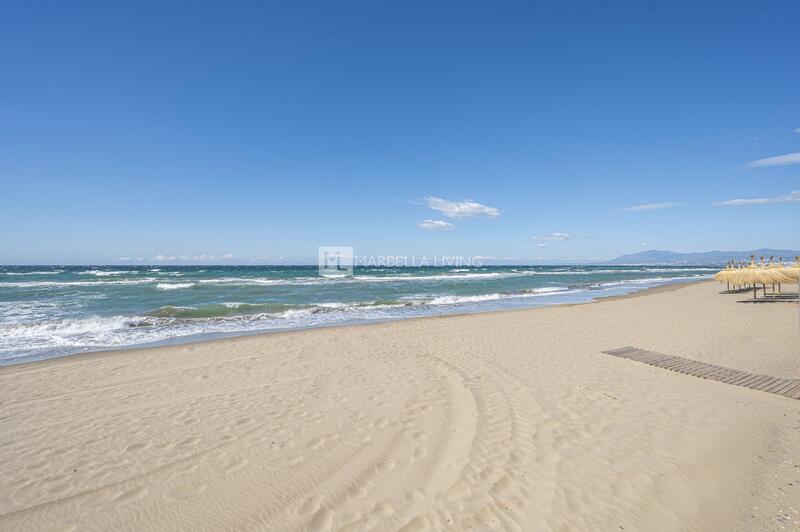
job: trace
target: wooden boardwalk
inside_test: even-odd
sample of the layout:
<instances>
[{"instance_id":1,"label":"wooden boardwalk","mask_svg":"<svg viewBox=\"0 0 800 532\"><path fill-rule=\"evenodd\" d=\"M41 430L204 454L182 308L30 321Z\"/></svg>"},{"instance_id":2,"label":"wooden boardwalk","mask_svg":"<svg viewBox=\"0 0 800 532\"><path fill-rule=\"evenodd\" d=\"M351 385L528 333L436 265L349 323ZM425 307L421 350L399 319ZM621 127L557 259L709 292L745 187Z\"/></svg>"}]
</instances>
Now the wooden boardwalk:
<instances>
[{"instance_id":1,"label":"wooden boardwalk","mask_svg":"<svg viewBox=\"0 0 800 532\"><path fill-rule=\"evenodd\" d=\"M658 367L681 373L774 394L781 395L794 399L800 400L800 379L784 379L732 369L675 356L667 355L628 346L602 352L610 355L634 360Z\"/></svg>"}]
</instances>

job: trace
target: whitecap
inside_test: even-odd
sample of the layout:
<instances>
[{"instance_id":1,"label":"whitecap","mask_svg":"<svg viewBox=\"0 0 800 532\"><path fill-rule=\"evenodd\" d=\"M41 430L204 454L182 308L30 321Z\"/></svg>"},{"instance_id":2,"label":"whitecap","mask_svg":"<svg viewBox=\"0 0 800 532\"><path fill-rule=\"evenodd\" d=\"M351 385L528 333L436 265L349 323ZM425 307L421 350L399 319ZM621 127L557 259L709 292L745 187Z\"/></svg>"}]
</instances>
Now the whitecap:
<instances>
[{"instance_id":1,"label":"whitecap","mask_svg":"<svg viewBox=\"0 0 800 532\"><path fill-rule=\"evenodd\" d=\"M194 286L194 283L158 283L156 287L161 290L172 290L188 288Z\"/></svg>"}]
</instances>

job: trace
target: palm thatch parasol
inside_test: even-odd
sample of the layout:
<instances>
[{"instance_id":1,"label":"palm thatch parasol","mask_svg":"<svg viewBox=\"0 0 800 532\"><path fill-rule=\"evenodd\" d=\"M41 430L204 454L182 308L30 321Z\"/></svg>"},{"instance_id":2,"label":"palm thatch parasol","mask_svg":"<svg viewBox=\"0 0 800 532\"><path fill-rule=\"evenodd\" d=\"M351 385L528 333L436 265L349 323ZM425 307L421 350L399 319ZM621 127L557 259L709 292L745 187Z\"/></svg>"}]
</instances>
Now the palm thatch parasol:
<instances>
[{"instance_id":1,"label":"palm thatch parasol","mask_svg":"<svg viewBox=\"0 0 800 532\"><path fill-rule=\"evenodd\" d=\"M738 281L742 284L753 286L753 295L754 299L757 298L757 285L761 284L763 288L765 297L766 295L766 284L771 284L771 280L772 278L764 266L764 257L761 257L761 261L760 265L755 263L755 257L751 255L751 264L745 268L741 269L737 276Z\"/></svg>"},{"instance_id":2,"label":"palm thatch parasol","mask_svg":"<svg viewBox=\"0 0 800 532\"><path fill-rule=\"evenodd\" d=\"M726 283L726 291L730 292L731 283L733 279L735 272L734 267L734 261L731 261L726 264L726 268L718 272L714 276L715 280L721 283Z\"/></svg>"},{"instance_id":3,"label":"palm thatch parasol","mask_svg":"<svg viewBox=\"0 0 800 532\"><path fill-rule=\"evenodd\" d=\"M733 285L735 290L740 291L745 284L744 275L745 277L745 268L743 262L735 263L729 276Z\"/></svg>"},{"instance_id":4,"label":"palm thatch parasol","mask_svg":"<svg viewBox=\"0 0 800 532\"><path fill-rule=\"evenodd\" d=\"M778 294L781 294L781 284L793 282L792 278L789 271L783 264L782 257L779 257L779 262L775 264L772 257L770 257L770 262L767 268L767 273L771 281L773 289L773 294L775 294L775 284L778 288Z\"/></svg>"},{"instance_id":5,"label":"palm thatch parasol","mask_svg":"<svg viewBox=\"0 0 800 532\"><path fill-rule=\"evenodd\" d=\"M795 263L790 266L784 268L783 272L789 280L789 282L795 282L800 283L800 255L795 258Z\"/></svg>"}]
</instances>

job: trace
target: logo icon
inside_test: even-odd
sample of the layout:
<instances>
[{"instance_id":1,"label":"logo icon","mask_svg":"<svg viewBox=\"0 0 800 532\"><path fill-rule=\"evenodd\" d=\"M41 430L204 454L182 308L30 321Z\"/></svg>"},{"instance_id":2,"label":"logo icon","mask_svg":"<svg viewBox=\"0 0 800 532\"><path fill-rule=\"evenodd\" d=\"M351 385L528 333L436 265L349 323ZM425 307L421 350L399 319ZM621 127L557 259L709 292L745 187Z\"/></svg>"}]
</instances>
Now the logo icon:
<instances>
[{"instance_id":1,"label":"logo icon","mask_svg":"<svg viewBox=\"0 0 800 532\"><path fill-rule=\"evenodd\" d=\"M348 277L353 275L354 259L354 251L353 247L343 246L322 246L318 248L318 257L319 275L326 277Z\"/></svg>"}]
</instances>

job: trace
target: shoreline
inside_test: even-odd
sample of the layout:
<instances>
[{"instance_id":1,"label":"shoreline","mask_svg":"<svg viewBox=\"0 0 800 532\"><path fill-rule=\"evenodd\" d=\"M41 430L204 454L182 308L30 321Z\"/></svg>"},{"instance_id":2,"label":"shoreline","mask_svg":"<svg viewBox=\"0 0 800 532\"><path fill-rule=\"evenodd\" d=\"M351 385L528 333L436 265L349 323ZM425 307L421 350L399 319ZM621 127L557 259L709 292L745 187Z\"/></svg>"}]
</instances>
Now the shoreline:
<instances>
[{"instance_id":1,"label":"shoreline","mask_svg":"<svg viewBox=\"0 0 800 532\"><path fill-rule=\"evenodd\" d=\"M273 335L319 329L333 329L341 327L353 327L363 325L373 325L413 320L419 320L499 313L511 313L531 311L553 307L570 307L644 296L665 291L673 291L689 285L713 282L710 278L699 280L684 280L672 281L628 293L596 297L587 301L556 303L521 308L455 312L445 312L420 316L388 318L369 320L351 321L291 328L258 330L224 333L207 333L208 337L195 338L199 335L178 336L150 343L122 346L118 348L104 348L69 354L38 358L21 362L0 363L0 372L7 368L58 360L66 358L90 356L106 356L122 352L164 348L187 345L203 344L211 342L222 342L239 338L267 335Z\"/></svg>"}]
</instances>

